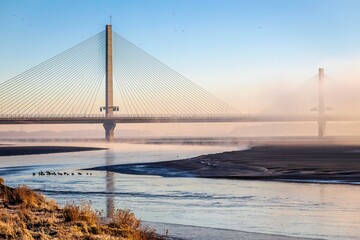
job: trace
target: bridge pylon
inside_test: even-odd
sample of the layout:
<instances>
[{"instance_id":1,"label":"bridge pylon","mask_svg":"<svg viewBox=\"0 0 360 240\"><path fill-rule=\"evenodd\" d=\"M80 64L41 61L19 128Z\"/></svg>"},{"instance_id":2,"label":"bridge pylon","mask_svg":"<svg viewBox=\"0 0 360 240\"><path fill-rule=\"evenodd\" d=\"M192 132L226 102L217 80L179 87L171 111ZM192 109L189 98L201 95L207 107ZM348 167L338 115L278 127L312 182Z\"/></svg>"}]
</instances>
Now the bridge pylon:
<instances>
[{"instance_id":1,"label":"bridge pylon","mask_svg":"<svg viewBox=\"0 0 360 240\"><path fill-rule=\"evenodd\" d=\"M113 102L113 60L112 55L113 57L112 50L112 25L106 25L106 65L105 82L106 80L105 89L105 108L104 106L106 117L107 119L113 117L113 111L117 109L117 107L114 107ZM103 125L105 130L105 141L108 142L112 142L114 139L114 130L116 126L115 122L110 120L106 120Z\"/></svg>"},{"instance_id":2,"label":"bridge pylon","mask_svg":"<svg viewBox=\"0 0 360 240\"><path fill-rule=\"evenodd\" d=\"M324 80L324 70L323 68L319 68L319 77L319 97L318 114L319 112L318 121L318 137L323 138L325 135L326 126L325 111L326 111L325 104L325 99Z\"/></svg>"}]
</instances>

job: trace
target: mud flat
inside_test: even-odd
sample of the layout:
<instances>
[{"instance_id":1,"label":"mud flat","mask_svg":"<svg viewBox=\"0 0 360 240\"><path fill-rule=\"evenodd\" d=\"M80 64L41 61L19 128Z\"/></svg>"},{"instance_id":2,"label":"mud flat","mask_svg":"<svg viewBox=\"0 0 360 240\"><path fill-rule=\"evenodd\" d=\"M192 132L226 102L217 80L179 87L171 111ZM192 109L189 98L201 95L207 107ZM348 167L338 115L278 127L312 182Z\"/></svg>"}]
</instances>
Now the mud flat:
<instances>
[{"instance_id":1,"label":"mud flat","mask_svg":"<svg viewBox=\"0 0 360 240\"><path fill-rule=\"evenodd\" d=\"M360 183L360 145L333 145L279 145L257 146L247 150L205 155L187 159L162 162L103 166L90 169L93 170L103 170L129 174L138 174L157 175L167 177L194 177L257 180L296 181L305 182L344 183Z\"/></svg>"},{"instance_id":2,"label":"mud flat","mask_svg":"<svg viewBox=\"0 0 360 240\"><path fill-rule=\"evenodd\" d=\"M101 150L105 150L105 148L82 147L61 146L0 146L0 156L7 156L24 155L45 154L56 153L69 152L90 151Z\"/></svg>"}]
</instances>

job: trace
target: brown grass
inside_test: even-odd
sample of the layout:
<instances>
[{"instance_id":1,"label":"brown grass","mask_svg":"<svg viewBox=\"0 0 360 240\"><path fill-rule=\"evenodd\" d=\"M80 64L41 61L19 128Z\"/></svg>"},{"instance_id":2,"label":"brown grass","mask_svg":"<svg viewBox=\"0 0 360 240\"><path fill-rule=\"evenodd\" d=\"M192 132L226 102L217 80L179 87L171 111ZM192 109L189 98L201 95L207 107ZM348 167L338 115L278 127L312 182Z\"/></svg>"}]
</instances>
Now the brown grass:
<instances>
[{"instance_id":1,"label":"brown grass","mask_svg":"<svg viewBox=\"0 0 360 240\"><path fill-rule=\"evenodd\" d=\"M86 204L79 206L72 204L67 205L62 209L53 201L49 201L41 194L33 191L24 185L16 188L11 188L3 185L3 179L0 177L0 239L70 239L113 239L152 240L165 239L156 234L155 230L143 227L140 222L131 211L119 209L115 212L110 220L103 220L100 213L91 209L90 205Z\"/></svg>"},{"instance_id":2,"label":"brown grass","mask_svg":"<svg viewBox=\"0 0 360 240\"><path fill-rule=\"evenodd\" d=\"M33 191L29 188L26 186L22 186L15 188L12 194L7 196L6 200L5 198L5 203L12 205L21 205L30 208L38 208L42 206L44 204L46 204L45 199L42 195L38 193Z\"/></svg>"},{"instance_id":3,"label":"brown grass","mask_svg":"<svg viewBox=\"0 0 360 240\"><path fill-rule=\"evenodd\" d=\"M126 233L135 230L137 231L135 235L137 239L141 240L152 239L158 239L158 237L155 230L141 226L141 223L130 210L126 209L117 209L113 215L109 224L107 225L111 228L120 229L121 231Z\"/></svg>"},{"instance_id":4,"label":"brown grass","mask_svg":"<svg viewBox=\"0 0 360 240\"><path fill-rule=\"evenodd\" d=\"M135 229L139 228L140 224L140 220L138 220L135 216L130 210L126 209L125 210L121 209L117 209L113 215L111 219L111 221L109 225L110 227L119 228L130 228Z\"/></svg>"},{"instance_id":5,"label":"brown grass","mask_svg":"<svg viewBox=\"0 0 360 240\"><path fill-rule=\"evenodd\" d=\"M79 206L73 204L69 204L64 207L64 217L66 222L69 222L82 221L90 225L99 224L99 220L100 214L99 212L96 212L91 209L90 205L86 204Z\"/></svg>"}]
</instances>

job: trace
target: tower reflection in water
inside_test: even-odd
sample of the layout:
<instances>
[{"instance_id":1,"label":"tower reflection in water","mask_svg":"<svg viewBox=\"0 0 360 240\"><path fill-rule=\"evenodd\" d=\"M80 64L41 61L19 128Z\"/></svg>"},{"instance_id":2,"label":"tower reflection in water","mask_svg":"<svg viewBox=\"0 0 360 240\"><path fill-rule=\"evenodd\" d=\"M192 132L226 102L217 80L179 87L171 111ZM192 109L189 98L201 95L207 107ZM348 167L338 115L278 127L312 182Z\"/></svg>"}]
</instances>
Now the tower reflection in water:
<instances>
[{"instance_id":1,"label":"tower reflection in water","mask_svg":"<svg viewBox=\"0 0 360 240\"><path fill-rule=\"evenodd\" d=\"M106 174L106 180L105 178L106 184L106 213L108 218L112 216L113 215L115 210L114 199L114 193L115 189L114 182L114 172L107 171ZM115 155L114 154L113 150L107 150L106 149L105 154L106 165L113 165Z\"/></svg>"}]
</instances>

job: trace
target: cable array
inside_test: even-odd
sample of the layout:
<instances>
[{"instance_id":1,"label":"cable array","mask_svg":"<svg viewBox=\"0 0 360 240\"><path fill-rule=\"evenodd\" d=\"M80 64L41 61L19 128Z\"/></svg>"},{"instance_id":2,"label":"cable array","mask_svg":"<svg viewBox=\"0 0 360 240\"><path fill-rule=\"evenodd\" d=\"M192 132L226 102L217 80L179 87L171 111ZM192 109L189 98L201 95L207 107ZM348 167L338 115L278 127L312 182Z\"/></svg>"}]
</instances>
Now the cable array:
<instances>
[{"instance_id":1,"label":"cable array","mask_svg":"<svg viewBox=\"0 0 360 240\"><path fill-rule=\"evenodd\" d=\"M296 114L311 114L317 111L318 103L318 78L319 80L318 73L311 78L304 82L296 88L278 97L273 103L269 105L261 111L262 114L269 115L278 115L285 114L289 115Z\"/></svg>"},{"instance_id":2,"label":"cable array","mask_svg":"<svg viewBox=\"0 0 360 240\"><path fill-rule=\"evenodd\" d=\"M28 70L7 81L0 83L0 115L13 114L23 115L34 114L78 115L99 114L99 107L104 106L105 94L105 77L106 47L105 31L96 35ZM125 115L228 115L240 114L238 111L147 53L116 33L113 33L114 105L120 107L120 114Z\"/></svg>"},{"instance_id":3,"label":"cable array","mask_svg":"<svg viewBox=\"0 0 360 240\"><path fill-rule=\"evenodd\" d=\"M105 31L94 36L59 54L32 68L0 84L0 110L1 114L88 114L93 112L95 103L100 87L104 83L105 63Z\"/></svg>"},{"instance_id":4,"label":"cable array","mask_svg":"<svg viewBox=\"0 0 360 240\"><path fill-rule=\"evenodd\" d=\"M118 91L115 95L121 99L120 104L120 109L122 113L131 114L160 114L183 115L209 115L220 114L224 115L233 114L239 114L239 112L213 95L191 81L119 35L114 32L113 38L114 74L115 84Z\"/></svg>"}]
</instances>

